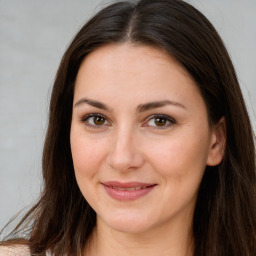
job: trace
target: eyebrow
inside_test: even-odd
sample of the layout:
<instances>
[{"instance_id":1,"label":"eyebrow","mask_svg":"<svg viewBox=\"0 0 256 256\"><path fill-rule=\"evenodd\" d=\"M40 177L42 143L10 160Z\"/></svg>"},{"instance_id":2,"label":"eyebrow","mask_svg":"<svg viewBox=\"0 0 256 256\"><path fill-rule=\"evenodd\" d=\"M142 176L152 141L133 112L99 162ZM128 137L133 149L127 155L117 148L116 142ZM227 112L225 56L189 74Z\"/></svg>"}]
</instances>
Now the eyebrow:
<instances>
[{"instance_id":1,"label":"eyebrow","mask_svg":"<svg viewBox=\"0 0 256 256\"><path fill-rule=\"evenodd\" d=\"M150 110L155 108L159 108L167 105L171 105L185 109L186 109L186 107L180 103L173 101L168 100L165 100L161 101L151 102L144 104L142 104L137 107L138 112L142 112Z\"/></svg>"},{"instance_id":2,"label":"eyebrow","mask_svg":"<svg viewBox=\"0 0 256 256\"><path fill-rule=\"evenodd\" d=\"M158 101L141 104L137 107L137 111L140 112L144 112L153 109L163 107L167 105L170 105L186 109L186 107L180 103L173 101L168 100L164 100L162 101ZM94 100L86 98L82 98L75 103L74 107L80 106L81 104L85 103L94 107L108 111L110 111L112 110L103 103L95 100Z\"/></svg>"},{"instance_id":3,"label":"eyebrow","mask_svg":"<svg viewBox=\"0 0 256 256\"><path fill-rule=\"evenodd\" d=\"M98 101L93 100L85 98L83 98L81 99L75 103L74 107L76 107L84 103L88 103L87 104L97 108L109 111L110 109L104 104Z\"/></svg>"}]
</instances>

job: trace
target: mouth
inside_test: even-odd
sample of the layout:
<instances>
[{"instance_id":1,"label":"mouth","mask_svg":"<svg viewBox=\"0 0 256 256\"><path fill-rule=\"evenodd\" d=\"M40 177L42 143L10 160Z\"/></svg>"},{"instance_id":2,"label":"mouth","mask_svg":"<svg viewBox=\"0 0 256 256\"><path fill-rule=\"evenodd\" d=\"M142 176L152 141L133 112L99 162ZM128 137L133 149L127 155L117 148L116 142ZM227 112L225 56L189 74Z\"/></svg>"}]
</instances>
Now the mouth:
<instances>
[{"instance_id":1,"label":"mouth","mask_svg":"<svg viewBox=\"0 0 256 256\"><path fill-rule=\"evenodd\" d=\"M148 193L152 191L156 184L143 183L137 182L133 182L123 183L114 181L111 181L107 182L101 183L105 189L105 190L110 197L114 199L123 201L139 199L140 198L147 195Z\"/></svg>"},{"instance_id":2,"label":"mouth","mask_svg":"<svg viewBox=\"0 0 256 256\"><path fill-rule=\"evenodd\" d=\"M125 188L123 187L109 186L110 188L119 190L124 191L132 191L136 190L145 189L147 188L147 186L137 187Z\"/></svg>"}]
</instances>

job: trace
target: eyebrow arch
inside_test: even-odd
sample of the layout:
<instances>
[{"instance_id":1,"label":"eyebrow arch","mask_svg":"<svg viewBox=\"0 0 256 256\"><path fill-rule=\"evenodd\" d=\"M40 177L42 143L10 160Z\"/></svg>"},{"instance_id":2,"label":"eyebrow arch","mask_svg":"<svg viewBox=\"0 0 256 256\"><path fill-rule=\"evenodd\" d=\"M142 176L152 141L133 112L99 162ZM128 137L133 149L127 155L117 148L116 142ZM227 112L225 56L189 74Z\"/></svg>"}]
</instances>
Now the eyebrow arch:
<instances>
[{"instance_id":1,"label":"eyebrow arch","mask_svg":"<svg viewBox=\"0 0 256 256\"><path fill-rule=\"evenodd\" d=\"M171 105L176 106L185 109L187 108L183 105L177 102L168 100L162 100L164 101L160 101L150 102L145 104L141 104L137 107L137 111L139 112L143 112L156 108L162 107L167 105ZM74 107L80 106L82 104L87 103L87 104L97 108L102 109L107 111L111 111L110 110L105 104L98 101L86 98L82 98L75 103Z\"/></svg>"},{"instance_id":2,"label":"eyebrow arch","mask_svg":"<svg viewBox=\"0 0 256 256\"><path fill-rule=\"evenodd\" d=\"M98 101L92 100L87 98L83 98L79 100L75 103L74 107L80 106L81 104L86 103L94 107L108 111L109 111L109 108L104 104Z\"/></svg>"},{"instance_id":3,"label":"eyebrow arch","mask_svg":"<svg viewBox=\"0 0 256 256\"><path fill-rule=\"evenodd\" d=\"M185 109L187 108L183 105L177 102L168 100L164 100L162 101L151 102L144 104L142 104L137 107L138 112L142 112L156 108L162 107L167 105L171 105L175 106Z\"/></svg>"}]
</instances>

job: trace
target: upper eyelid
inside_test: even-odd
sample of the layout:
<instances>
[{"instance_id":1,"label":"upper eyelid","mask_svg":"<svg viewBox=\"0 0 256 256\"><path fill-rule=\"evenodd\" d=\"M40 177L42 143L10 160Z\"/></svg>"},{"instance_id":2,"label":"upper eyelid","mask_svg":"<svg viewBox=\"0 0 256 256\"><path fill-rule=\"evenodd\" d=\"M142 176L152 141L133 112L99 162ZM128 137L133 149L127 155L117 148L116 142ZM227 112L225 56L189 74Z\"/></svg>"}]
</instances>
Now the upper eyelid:
<instances>
[{"instance_id":1,"label":"upper eyelid","mask_svg":"<svg viewBox=\"0 0 256 256\"><path fill-rule=\"evenodd\" d=\"M143 124L147 123L148 122L152 119L157 118L164 118L168 121L174 124L177 123L176 119L175 119L172 117L168 115L164 114L157 113L159 114L153 114L149 116L144 119ZM87 119L91 117L95 117L98 116L104 118L109 124L113 123L109 120L110 119L103 114L99 113L88 113L90 114L83 115L81 119L82 122L83 120L83 122L87 120Z\"/></svg>"},{"instance_id":2,"label":"upper eyelid","mask_svg":"<svg viewBox=\"0 0 256 256\"><path fill-rule=\"evenodd\" d=\"M105 115L98 113L90 113L88 114L83 115L81 119L84 120L89 118L90 117L96 117L97 116L105 118L107 121L108 119Z\"/></svg>"},{"instance_id":3,"label":"upper eyelid","mask_svg":"<svg viewBox=\"0 0 256 256\"><path fill-rule=\"evenodd\" d=\"M176 124L176 119L175 119L172 117L168 115L162 114L154 114L150 116L146 119L148 121L152 119L160 117L160 118L164 118L172 122L175 122Z\"/></svg>"},{"instance_id":4,"label":"upper eyelid","mask_svg":"<svg viewBox=\"0 0 256 256\"><path fill-rule=\"evenodd\" d=\"M98 113L89 113L91 114L87 114L82 117L81 120L82 123L89 128L94 129L102 129L106 127L107 126L111 126L111 122L103 115ZM101 117L105 119L104 124L100 125L93 124L89 123L88 119L91 118L98 117L96 116ZM106 122L108 123L105 123Z\"/></svg>"},{"instance_id":5,"label":"upper eyelid","mask_svg":"<svg viewBox=\"0 0 256 256\"><path fill-rule=\"evenodd\" d=\"M86 122L88 119L92 117L92 118L95 117L100 117L104 118L107 122L107 123L111 124L111 123L107 117L105 115L97 113L92 113L84 115L81 119L82 122Z\"/></svg>"},{"instance_id":6,"label":"upper eyelid","mask_svg":"<svg viewBox=\"0 0 256 256\"><path fill-rule=\"evenodd\" d=\"M177 124L177 123L176 119L175 119L168 115L162 114L155 114L150 116L144 121L144 122L142 126L145 127L149 127L153 129L166 129L173 125ZM152 125L154 126L148 124L152 119L159 118L159 117L162 118L166 119L169 124L162 126L158 126L156 125L157 126Z\"/></svg>"}]
</instances>

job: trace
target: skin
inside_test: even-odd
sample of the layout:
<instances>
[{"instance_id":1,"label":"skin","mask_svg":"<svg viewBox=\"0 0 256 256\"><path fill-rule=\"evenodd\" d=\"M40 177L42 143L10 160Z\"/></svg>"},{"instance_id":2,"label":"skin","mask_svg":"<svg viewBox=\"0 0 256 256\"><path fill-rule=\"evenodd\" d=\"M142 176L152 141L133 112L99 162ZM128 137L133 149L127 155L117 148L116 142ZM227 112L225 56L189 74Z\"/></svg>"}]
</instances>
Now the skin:
<instances>
[{"instance_id":1,"label":"skin","mask_svg":"<svg viewBox=\"0 0 256 256\"><path fill-rule=\"evenodd\" d=\"M186 71L171 57L157 48L148 46L125 44L112 44L101 47L88 55L80 66L75 85L73 113L70 138L72 154L76 178L80 189L85 198L97 214L97 224L91 239L91 243L85 247L85 255L92 255L172 255L178 256L192 255L193 247L192 222L198 190L206 165L216 165L221 162L225 145L225 123L223 119L217 124L210 127L208 122L206 106L196 84ZM125 201L113 199L106 191L102 183L109 181L129 182L133 181L155 184L152 190L147 194L134 200ZM153 105L149 108L144 105L153 102L162 102L163 104ZM101 114L100 118L96 121L95 114ZM153 115L166 115L158 117Z\"/></svg>"}]
</instances>

